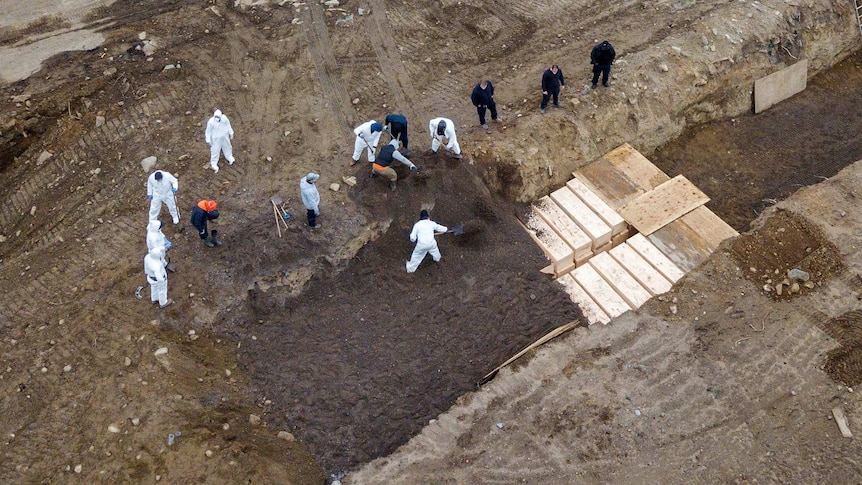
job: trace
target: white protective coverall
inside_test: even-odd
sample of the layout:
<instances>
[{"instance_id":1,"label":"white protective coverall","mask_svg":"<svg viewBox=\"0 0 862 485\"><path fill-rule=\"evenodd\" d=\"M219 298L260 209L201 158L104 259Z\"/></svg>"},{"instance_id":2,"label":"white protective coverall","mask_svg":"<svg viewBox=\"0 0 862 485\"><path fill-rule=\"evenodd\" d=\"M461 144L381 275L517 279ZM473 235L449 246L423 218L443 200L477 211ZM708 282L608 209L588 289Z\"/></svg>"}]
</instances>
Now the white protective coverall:
<instances>
[{"instance_id":1,"label":"white protective coverall","mask_svg":"<svg viewBox=\"0 0 862 485\"><path fill-rule=\"evenodd\" d=\"M313 181L319 180L319 175L310 172L308 175L303 177L300 181L300 193L303 204L307 210L311 210L314 211L315 215L319 215L320 196L317 188L315 184L309 181L309 177Z\"/></svg>"},{"instance_id":2,"label":"white protective coverall","mask_svg":"<svg viewBox=\"0 0 862 485\"><path fill-rule=\"evenodd\" d=\"M372 132L371 128L373 124L377 124L376 120L371 120L357 127L353 130L356 135L354 151L352 158L354 162L358 162L360 158L363 149L367 149L368 161L372 163L375 159L375 152L382 132L382 128L378 131Z\"/></svg>"},{"instance_id":3,"label":"white protective coverall","mask_svg":"<svg viewBox=\"0 0 862 485\"><path fill-rule=\"evenodd\" d=\"M451 150L456 155L461 155L461 150L457 140L454 124L450 119L441 117L430 120L429 126L430 134L432 138L431 149L435 154L442 143L442 139L444 138L448 139L448 143L445 147L446 150ZM446 121L446 127L445 132L442 136L437 134L437 128L440 121Z\"/></svg>"},{"instance_id":4,"label":"white protective coverall","mask_svg":"<svg viewBox=\"0 0 862 485\"><path fill-rule=\"evenodd\" d=\"M157 220L163 203L168 207L174 225L179 224L179 216L176 203L175 193L178 189L178 179L168 172L159 170L154 172L149 176L147 184L147 194L151 201L149 215L149 220ZM161 180L156 180L156 172L163 174Z\"/></svg>"},{"instance_id":5,"label":"white protective coverall","mask_svg":"<svg viewBox=\"0 0 862 485\"><path fill-rule=\"evenodd\" d=\"M165 266L162 262L165 254L165 248L162 246L152 248L144 258L144 268L151 291L151 302L158 302L162 308L168 305L167 288L167 274Z\"/></svg>"},{"instance_id":6,"label":"white protective coverall","mask_svg":"<svg viewBox=\"0 0 862 485\"><path fill-rule=\"evenodd\" d=\"M171 248L171 242L166 238L161 229L161 222L156 220L152 220L148 222L147 230L147 234L146 238L148 251L151 251L155 248L163 246L166 250ZM162 260L163 264L167 266L167 262L163 254Z\"/></svg>"},{"instance_id":7,"label":"white protective coverall","mask_svg":"<svg viewBox=\"0 0 862 485\"><path fill-rule=\"evenodd\" d=\"M217 109L212 117L208 120L205 133L205 141L210 146L211 152L211 157L210 161L212 169L217 173L219 169L218 164L220 155L220 151L224 152L225 159L232 165L236 159L233 157L231 141L235 135L227 116Z\"/></svg>"},{"instance_id":8,"label":"white protective coverall","mask_svg":"<svg viewBox=\"0 0 862 485\"><path fill-rule=\"evenodd\" d=\"M439 224L429 219L422 219L414 224L410 237L410 242L417 242L410 260L406 264L406 269L408 273L414 273L423 260L426 254L430 254L435 262L439 262L441 258L434 232L443 233L449 230L447 227Z\"/></svg>"}]
</instances>

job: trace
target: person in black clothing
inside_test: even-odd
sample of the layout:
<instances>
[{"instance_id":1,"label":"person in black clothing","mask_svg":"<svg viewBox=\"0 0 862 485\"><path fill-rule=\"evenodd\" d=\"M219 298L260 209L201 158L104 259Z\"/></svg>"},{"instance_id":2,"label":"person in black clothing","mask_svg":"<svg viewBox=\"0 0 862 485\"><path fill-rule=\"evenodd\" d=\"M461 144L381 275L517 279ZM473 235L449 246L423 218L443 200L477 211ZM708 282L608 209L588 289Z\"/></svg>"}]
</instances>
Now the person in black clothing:
<instances>
[{"instance_id":1,"label":"person in black clothing","mask_svg":"<svg viewBox=\"0 0 862 485\"><path fill-rule=\"evenodd\" d=\"M477 109L480 123L484 129L488 129L485 116L488 109L490 109L492 122L497 120L496 104L494 98L494 88L491 82L487 80L481 80L474 88L471 95L471 101Z\"/></svg>"},{"instance_id":2,"label":"person in black clothing","mask_svg":"<svg viewBox=\"0 0 862 485\"><path fill-rule=\"evenodd\" d=\"M543 73L542 80L542 92L543 96L541 106L541 112L544 113L550 98L553 97L554 106L561 107L558 98L561 87L565 85L565 80L562 72L556 64L553 65Z\"/></svg>"},{"instance_id":3,"label":"person in black clothing","mask_svg":"<svg viewBox=\"0 0 862 485\"><path fill-rule=\"evenodd\" d=\"M400 140L403 149L402 152L406 155L410 155L408 133L407 127L408 125L406 117L401 114L390 114L385 117L384 124L385 128L392 138Z\"/></svg>"},{"instance_id":4,"label":"person in black clothing","mask_svg":"<svg viewBox=\"0 0 862 485\"><path fill-rule=\"evenodd\" d=\"M392 165L403 164L409 167L410 171L417 171L418 167L398 151L398 139L393 139L390 143L381 148L375 160L372 164L372 177L380 175L389 180L389 187L392 191L396 190L397 173L392 167Z\"/></svg>"},{"instance_id":5,"label":"person in black clothing","mask_svg":"<svg viewBox=\"0 0 862 485\"><path fill-rule=\"evenodd\" d=\"M616 54L614 48L609 42L605 40L593 48L591 52L591 63L593 66L592 88L596 88L600 73L602 76L602 83L605 88L609 86L608 80L611 66L615 59Z\"/></svg>"},{"instance_id":6,"label":"person in black clothing","mask_svg":"<svg viewBox=\"0 0 862 485\"><path fill-rule=\"evenodd\" d=\"M221 246L222 242L217 239L218 231L213 229L211 233L208 232L207 225L208 221L217 219L219 216L219 211L216 209L217 205L215 201L209 200L201 200L193 209L191 213L191 223L198 231L200 237L206 246L210 248L217 246Z\"/></svg>"}]
</instances>

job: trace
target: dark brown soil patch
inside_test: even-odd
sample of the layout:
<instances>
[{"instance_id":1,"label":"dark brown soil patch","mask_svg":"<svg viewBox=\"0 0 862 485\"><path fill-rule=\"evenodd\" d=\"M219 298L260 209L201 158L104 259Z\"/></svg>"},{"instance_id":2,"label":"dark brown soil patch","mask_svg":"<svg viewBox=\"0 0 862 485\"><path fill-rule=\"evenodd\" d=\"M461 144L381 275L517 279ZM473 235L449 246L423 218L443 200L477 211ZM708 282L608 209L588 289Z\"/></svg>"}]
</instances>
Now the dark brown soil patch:
<instances>
[{"instance_id":1,"label":"dark brown soil patch","mask_svg":"<svg viewBox=\"0 0 862 485\"><path fill-rule=\"evenodd\" d=\"M789 270L796 268L808 273L812 284L819 285L845 268L836 246L824 239L819 229L807 220L788 211L778 210L774 216L766 220L764 226L740 237L735 240L732 247L733 256L743 270L747 278L762 287L767 284L773 288L785 279ZM793 293L785 289L780 295L771 289L767 293L777 300L787 300L811 290L802 285L799 292Z\"/></svg>"},{"instance_id":2,"label":"dark brown soil patch","mask_svg":"<svg viewBox=\"0 0 862 485\"><path fill-rule=\"evenodd\" d=\"M527 208L491 196L465 167L449 168L450 162L439 157L416 158L424 176L418 180L399 168L398 190L392 193L385 184L359 171L356 198L377 220L393 219L387 233L365 246L347 266L311 280L303 295L292 299L279 289L252 292L249 307L230 316L226 324L245 328L238 333L255 335L257 340L243 342L242 362L256 378L251 385L273 402L268 422L291 430L308 445L328 474L335 473L392 452L469 390L493 368L552 329L581 317L578 309L554 282L538 271L547 261L514 217ZM464 222L464 234L438 236L442 259L438 265L428 256L416 273L407 274L404 266L413 248L408 237L421 207L431 207L431 218L450 227Z\"/></svg>"}]
</instances>

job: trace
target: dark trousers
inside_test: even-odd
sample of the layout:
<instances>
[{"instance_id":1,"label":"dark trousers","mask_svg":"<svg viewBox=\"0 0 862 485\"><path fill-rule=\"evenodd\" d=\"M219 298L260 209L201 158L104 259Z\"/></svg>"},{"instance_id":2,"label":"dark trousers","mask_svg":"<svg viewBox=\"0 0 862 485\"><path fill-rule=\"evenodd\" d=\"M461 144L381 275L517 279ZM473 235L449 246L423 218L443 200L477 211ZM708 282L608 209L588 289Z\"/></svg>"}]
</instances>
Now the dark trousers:
<instances>
[{"instance_id":1,"label":"dark trousers","mask_svg":"<svg viewBox=\"0 0 862 485\"><path fill-rule=\"evenodd\" d=\"M314 210L312 209L307 209L307 213L308 225L312 227L316 225L316 217L317 217Z\"/></svg>"},{"instance_id":2,"label":"dark trousers","mask_svg":"<svg viewBox=\"0 0 862 485\"><path fill-rule=\"evenodd\" d=\"M400 140L404 148L409 148L409 141L408 137L407 126L393 123L391 126L391 133L392 137Z\"/></svg>"},{"instance_id":3,"label":"dark trousers","mask_svg":"<svg viewBox=\"0 0 862 485\"><path fill-rule=\"evenodd\" d=\"M603 85L607 85L611 66L609 65L593 65L593 73L592 84L595 85L597 84L600 73L602 76L602 81Z\"/></svg>"},{"instance_id":4,"label":"dark trousers","mask_svg":"<svg viewBox=\"0 0 862 485\"><path fill-rule=\"evenodd\" d=\"M559 104L558 100L559 90L558 88L556 91L548 91L547 94L543 94L542 102L541 105L541 109L546 109L547 105L550 98L553 97L553 102L555 106Z\"/></svg>"},{"instance_id":5,"label":"dark trousers","mask_svg":"<svg viewBox=\"0 0 862 485\"><path fill-rule=\"evenodd\" d=\"M477 106L477 111L479 118L480 124L485 126L486 122L485 114L488 109L491 113L491 119L496 120L497 118L496 103L493 101L486 106Z\"/></svg>"}]
</instances>

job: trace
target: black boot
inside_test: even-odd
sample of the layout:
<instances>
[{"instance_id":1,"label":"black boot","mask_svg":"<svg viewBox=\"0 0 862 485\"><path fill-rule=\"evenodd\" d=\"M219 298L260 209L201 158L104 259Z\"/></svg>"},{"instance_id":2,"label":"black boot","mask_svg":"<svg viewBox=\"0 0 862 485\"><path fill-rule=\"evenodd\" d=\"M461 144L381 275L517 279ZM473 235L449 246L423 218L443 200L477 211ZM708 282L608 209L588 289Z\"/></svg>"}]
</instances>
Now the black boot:
<instances>
[{"instance_id":1,"label":"black boot","mask_svg":"<svg viewBox=\"0 0 862 485\"><path fill-rule=\"evenodd\" d=\"M209 248L214 248L215 246L215 245L210 237L205 238L207 239L203 239L203 243Z\"/></svg>"},{"instance_id":2,"label":"black boot","mask_svg":"<svg viewBox=\"0 0 862 485\"><path fill-rule=\"evenodd\" d=\"M217 238L218 231L216 230L212 230L211 233L211 238L210 238L212 242L215 246L221 246L222 242L219 240Z\"/></svg>"}]
</instances>

